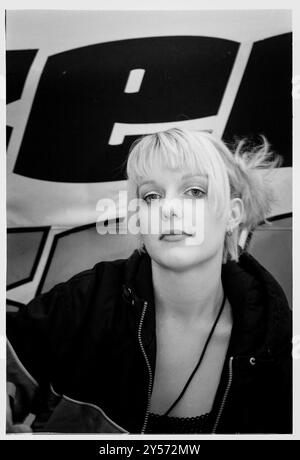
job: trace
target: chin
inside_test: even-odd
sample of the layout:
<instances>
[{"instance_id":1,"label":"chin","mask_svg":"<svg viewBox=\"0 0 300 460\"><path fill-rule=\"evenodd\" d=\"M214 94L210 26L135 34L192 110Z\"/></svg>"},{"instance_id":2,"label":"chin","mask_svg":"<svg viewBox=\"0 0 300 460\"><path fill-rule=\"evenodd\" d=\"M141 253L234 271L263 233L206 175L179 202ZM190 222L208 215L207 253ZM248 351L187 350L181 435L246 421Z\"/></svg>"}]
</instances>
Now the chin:
<instances>
[{"instance_id":1,"label":"chin","mask_svg":"<svg viewBox=\"0 0 300 460\"><path fill-rule=\"evenodd\" d=\"M177 246L162 248L151 248L147 249L150 256L156 263L162 266L171 270L178 271L183 271L188 269L200 263L205 259L204 254L201 254L202 251L196 251L194 246L188 246Z\"/></svg>"}]
</instances>

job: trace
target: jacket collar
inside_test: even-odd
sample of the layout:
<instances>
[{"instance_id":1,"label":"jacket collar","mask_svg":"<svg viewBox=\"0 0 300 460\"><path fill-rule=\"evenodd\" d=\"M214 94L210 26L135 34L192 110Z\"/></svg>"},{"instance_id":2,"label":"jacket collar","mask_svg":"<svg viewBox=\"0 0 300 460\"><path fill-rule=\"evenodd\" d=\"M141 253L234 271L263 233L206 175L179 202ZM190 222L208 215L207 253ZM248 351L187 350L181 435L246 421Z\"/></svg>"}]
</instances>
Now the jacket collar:
<instances>
[{"instance_id":1,"label":"jacket collar","mask_svg":"<svg viewBox=\"0 0 300 460\"><path fill-rule=\"evenodd\" d=\"M240 255L239 262L230 261L222 265L222 281L224 290L232 307L233 321L232 337L230 342L232 347L232 354L238 356L257 356L264 360L270 359L288 344L291 331L291 313L285 296L282 289L270 273L259 264L250 254L244 252ZM126 262L123 288L137 315L136 320L139 322L146 301L148 304L143 322L143 338L146 346L152 341L155 334L155 315L151 260L147 253L140 253L136 249Z\"/></svg>"}]
</instances>

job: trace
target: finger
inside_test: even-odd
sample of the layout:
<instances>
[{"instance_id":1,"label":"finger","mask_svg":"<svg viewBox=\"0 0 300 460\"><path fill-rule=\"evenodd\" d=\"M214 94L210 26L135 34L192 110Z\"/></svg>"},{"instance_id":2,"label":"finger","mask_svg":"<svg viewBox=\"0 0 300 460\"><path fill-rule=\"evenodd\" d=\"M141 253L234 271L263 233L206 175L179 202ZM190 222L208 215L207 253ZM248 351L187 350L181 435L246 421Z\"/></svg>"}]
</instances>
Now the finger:
<instances>
[{"instance_id":1,"label":"finger","mask_svg":"<svg viewBox=\"0 0 300 460\"><path fill-rule=\"evenodd\" d=\"M13 425L12 426L12 431L10 432L19 433L32 433L32 430L28 425L24 424L15 424Z\"/></svg>"}]
</instances>

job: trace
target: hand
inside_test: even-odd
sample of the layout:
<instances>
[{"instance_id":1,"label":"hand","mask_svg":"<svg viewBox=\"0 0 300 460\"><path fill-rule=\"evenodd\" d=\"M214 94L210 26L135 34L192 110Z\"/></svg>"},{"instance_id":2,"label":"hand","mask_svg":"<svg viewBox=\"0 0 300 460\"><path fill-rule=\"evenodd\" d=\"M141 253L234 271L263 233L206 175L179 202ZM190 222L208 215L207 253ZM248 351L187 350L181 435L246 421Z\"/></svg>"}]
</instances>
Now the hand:
<instances>
[{"instance_id":1,"label":"hand","mask_svg":"<svg viewBox=\"0 0 300 460\"><path fill-rule=\"evenodd\" d=\"M24 423L25 424L15 424L13 423L11 406L10 403L10 399L7 393L6 412L6 432L9 433L30 433L33 431L32 430L29 426Z\"/></svg>"}]
</instances>

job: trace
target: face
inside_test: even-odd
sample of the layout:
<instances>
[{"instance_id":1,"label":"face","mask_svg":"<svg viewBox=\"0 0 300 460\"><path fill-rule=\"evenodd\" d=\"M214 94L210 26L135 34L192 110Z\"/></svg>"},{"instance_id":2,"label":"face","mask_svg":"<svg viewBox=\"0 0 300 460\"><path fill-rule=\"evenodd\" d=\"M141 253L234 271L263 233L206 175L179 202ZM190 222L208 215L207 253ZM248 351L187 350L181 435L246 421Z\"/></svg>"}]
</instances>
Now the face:
<instances>
[{"instance_id":1,"label":"face","mask_svg":"<svg viewBox=\"0 0 300 460\"><path fill-rule=\"evenodd\" d=\"M142 239L151 258L159 264L176 271L182 271L204 262L213 257L222 257L224 240L226 228L226 222L224 217L217 217L207 196L208 188L208 178L200 174L192 174L191 171L165 168L153 167L151 177L145 177L138 188L138 195L140 203L139 216Z\"/></svg>"}]
</instances>

